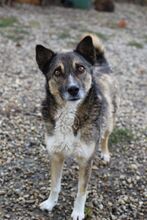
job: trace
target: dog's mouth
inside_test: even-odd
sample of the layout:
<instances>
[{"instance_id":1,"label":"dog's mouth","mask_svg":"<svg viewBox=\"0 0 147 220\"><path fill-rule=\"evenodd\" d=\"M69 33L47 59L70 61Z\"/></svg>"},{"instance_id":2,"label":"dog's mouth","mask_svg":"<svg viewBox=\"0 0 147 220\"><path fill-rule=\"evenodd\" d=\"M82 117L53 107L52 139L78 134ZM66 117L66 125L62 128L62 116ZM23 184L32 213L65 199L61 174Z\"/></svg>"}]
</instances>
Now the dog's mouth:
<instances>
[{"instance_id":1,"label":"dog's mouth","mask_svg":"<svg viewBox=\"0 0 147 220\"><path fill-rule=\"evenodd\" d=\"M73 97L71 98L70 98L66 101L76 101L80 100L80 97Z\"/></svg>"},{"instance_id":2,"label":"dog's mouth","mask_svg":"<svg viewBox=\"0 0 147 220\"><path fill-rule=\"evenodd\" d=\"M84 95L84 93L80 92L79 93L75 95L71 95L67 92L65 92L61 94L62 98L66 101L74 102L79 101L82 99L83 99Z\"/></svg>"}]
</instances>

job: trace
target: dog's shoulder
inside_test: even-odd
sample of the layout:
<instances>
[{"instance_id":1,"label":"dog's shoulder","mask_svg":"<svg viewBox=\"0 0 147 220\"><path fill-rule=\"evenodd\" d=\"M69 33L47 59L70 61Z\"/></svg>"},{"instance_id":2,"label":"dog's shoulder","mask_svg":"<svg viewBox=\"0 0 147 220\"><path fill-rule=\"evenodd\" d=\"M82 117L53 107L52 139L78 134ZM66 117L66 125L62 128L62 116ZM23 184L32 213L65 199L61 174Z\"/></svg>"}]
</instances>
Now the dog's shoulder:
<instances>
[{"instance_id":1,"label":"dog's shoulder","mask_svg":"<svg viewBox=\"0 0 147 220\"><path fill-rule=\"evenodd\" d=\"M100 92L104 98L104 99L107 104L107 108L108 112L113 112L114 115L117 111L119 107L120 100L120 96L119 85L117 78L112 71L108 65L101 65L103 66L98 66L94 67L94 79L96 86L98 90L98 92Z\"/></svg>"},{"instance_id":2,"label":"dog's shoulder","mask_svg":"<svg viewBox=\"0 0 147 220\"><path fill-rule=\"evenodd\" d=\"M113 74L112 70L111 69L107 63L103 64L105 65L96 65L93 69L93 74L94 80L97 86L101 91L103 94L107 93L107 96L110 92L110 96L113 92L116 92L118 88L118 83L116 78Z\"/></svg>"}]
</instances>

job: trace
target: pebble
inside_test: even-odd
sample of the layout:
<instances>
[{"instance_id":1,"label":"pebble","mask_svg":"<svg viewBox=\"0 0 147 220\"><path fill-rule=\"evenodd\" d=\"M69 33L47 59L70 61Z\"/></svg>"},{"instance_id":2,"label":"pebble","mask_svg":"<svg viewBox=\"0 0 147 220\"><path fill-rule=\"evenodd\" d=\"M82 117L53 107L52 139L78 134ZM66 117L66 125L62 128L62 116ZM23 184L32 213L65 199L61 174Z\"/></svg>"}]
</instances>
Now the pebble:
<instances>
[{"instance_id":1,"label":"pebble","mask_svg":"<svg viewBox=\"0 0 147 220\"><path fill-rule=\"evenodd\" d=\"M3 216L7 219L10 219L12 217L8 214L7 214Z\"/></svg>"},{"instance_id":2,"label":"pebble","mask_svg":"<svg viewBox=\"0 0 147 220\"><path fill-rule=\"evenodd\" d=\"M137 165L135 164L131 164L130 167L131 169L136 170L138 169Z\"/></svg>"},{"instance_id":3,"label":"pebble","mask_svg":"<svg viewBox=\"0 0 147 220\"><path fill-rule=\"evenodd\" d=\"M0 191L0 196L4 195L6 192L4 191Z\"/></svg>"},{"instance_id":4,"label":"pebble","mask_svg":"<svg viewBox=\"0 0 147 220\"><path fill-rule=\"evenodd\" d=\"M99 207L101 210L104 208L102 204L100 204Z\"/></svg>"}]
</instances>

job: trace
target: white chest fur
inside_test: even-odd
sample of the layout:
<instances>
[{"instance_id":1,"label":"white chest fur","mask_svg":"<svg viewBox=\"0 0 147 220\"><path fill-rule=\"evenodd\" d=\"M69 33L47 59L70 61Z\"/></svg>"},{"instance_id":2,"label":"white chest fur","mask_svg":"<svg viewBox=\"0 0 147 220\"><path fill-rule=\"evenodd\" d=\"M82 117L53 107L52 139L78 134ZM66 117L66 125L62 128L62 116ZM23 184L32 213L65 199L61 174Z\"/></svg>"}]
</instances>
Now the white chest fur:
<instances>
[{"instance_id":1,"label":"white chest fur","mask_svg":"<svg viewBox=\"0 0 147 220\"><path fill-rule=\"evenodd\" d=\"M49 135L49 138L46 134L46 140L47 150L48 150L50 154L59 152L63 152L65 154L69 155L73 153L75 143L78 138L74 136L72 126L73 126L76 115L77 105L71 103L67 105L62 109L57 112L56 119L56 123L54 133L54 135L50 137Z\"/></svg>"},{"instance_id":2,"label":"white chest fur","mask_svg":"<svg viewBox=\"0 0 147 220\"><path fill-rule=\"evenodd\" d=\"M88 145L81 140L80 137L80 131L77 136L74 136L74 135L72 127L74 123L75 117L76 117L77 105L70 103L72 104L68 104L65 108L58 111L56 117L56 124L53 136L50 136L46 135L45 139L48 152L51 155L55 153L61 153L65 155L65 156L69 156L71 155L75 157L80 157L87 159L91 156L94 151L95 147L95 143L89 143Z\"/></svg>"}]
</instances>

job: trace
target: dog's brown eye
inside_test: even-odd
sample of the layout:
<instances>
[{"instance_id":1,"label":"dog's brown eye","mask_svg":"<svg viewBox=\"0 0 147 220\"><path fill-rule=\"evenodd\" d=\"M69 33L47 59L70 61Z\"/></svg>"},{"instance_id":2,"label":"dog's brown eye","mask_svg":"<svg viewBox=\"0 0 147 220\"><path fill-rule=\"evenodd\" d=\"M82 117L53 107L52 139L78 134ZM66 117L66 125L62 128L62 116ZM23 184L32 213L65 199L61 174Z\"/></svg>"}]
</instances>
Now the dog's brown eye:
<instances>
[{"instance_id":1,"label":"dog's brown eye","mask_svg":"<svg viewBox=\"0 0 147 220\"><path fill-rule=\"evenodd\" d=\"M77 65L76 70L77 68L78 73L84 73L85 72L85 68L81 65Z\"/></svg>"},{"instance_id":2,"label":"dog's brown eye","mask_svg":"<svg viewBox=\"0 0 147 220\"><path fill-rule=\"evenodd\" d=\"M59 77L61 74L61 69L57 69L54 71L54 75L57 77Z\"/></svg>"}]
</instances>

